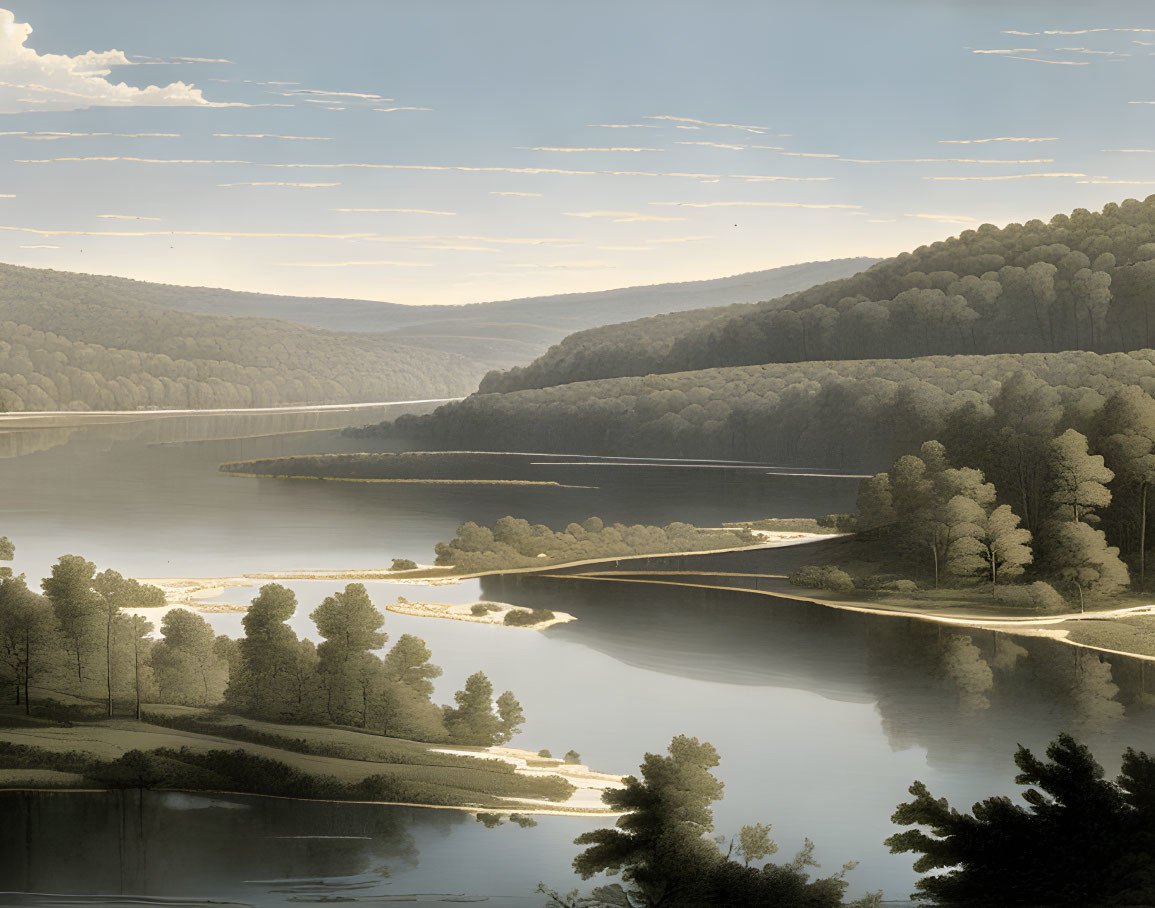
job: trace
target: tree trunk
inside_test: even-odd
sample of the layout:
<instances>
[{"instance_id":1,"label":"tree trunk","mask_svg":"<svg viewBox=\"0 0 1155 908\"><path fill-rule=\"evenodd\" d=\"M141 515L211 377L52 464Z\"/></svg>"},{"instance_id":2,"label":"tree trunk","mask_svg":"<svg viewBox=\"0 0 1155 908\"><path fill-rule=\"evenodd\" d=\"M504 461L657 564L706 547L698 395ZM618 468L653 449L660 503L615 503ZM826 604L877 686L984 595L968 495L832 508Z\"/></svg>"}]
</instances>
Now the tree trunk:
<instances>
[{"instance_id":1,"label":"tree trunk","mask_svg":"<svg viewBox=\"0 0 1155 908\"><path fill-rule=\"evenodd\" d=\"M141 718L140 676L139 637L138 637L134 649L134 676L135 698L135 717L138 722Z\"/></svg>"},{"instance_id":2,"label":"tree trunk","mask_svg":"<svg viewBox=\"0 0 1155 908\"><path fill-rule=\"evenodd\" d=\"M1085 613L1085 604L1084 593L1083 589L1081 585L1076 585L1079 593L1080 607L1080 613Z\"/></svg>"},{"instance_id":3,"label":"tree trunk","mask_svg":"<svg viewBox=\"0 0 1155 908\"><path fill-rule=\"evenodd\" d=\"M1142 485L1141 508L1140 533L1139 562L1140 560L1140 589L1145 589L1145 541L1147 518L1147 499L1148 485L1145 481Z\"/></svg>"},{"instance_id":4,"label":"tree trunk","mask_svg":"<svg viewBox=\"0 0 1155 908\"><path fill-rule=\"evenodd\" d=\"M111 616L106 626L106 675L107 697L107 716L112 719L113 713L113 703L111 669L111 635L112 623Z\"/></svg>"},{"instance_id":5,"label":"tree trunk","mask_svg":"<svg viewBox=\"0 0 1155 908\"><path fill-rule=\"evenodd\" d=\"M937 546L935 543L931 545L934 562L934 587L937 591L939 587L939 562Z\"/></svg>"}]
</instances>

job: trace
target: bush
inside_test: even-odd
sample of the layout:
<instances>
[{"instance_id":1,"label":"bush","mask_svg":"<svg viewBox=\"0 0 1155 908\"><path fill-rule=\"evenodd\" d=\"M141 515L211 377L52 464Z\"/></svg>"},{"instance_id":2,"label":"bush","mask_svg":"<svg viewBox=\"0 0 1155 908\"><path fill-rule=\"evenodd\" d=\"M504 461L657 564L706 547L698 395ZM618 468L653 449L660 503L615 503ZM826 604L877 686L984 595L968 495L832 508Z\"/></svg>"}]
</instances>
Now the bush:
<instances>
[{"instance_id":1,"label":"bush","mask_svg":"<svg viewBox=\"0 0 1155 908\"><path fill-rule=\"evenodd\" d=\"M553 759L552 754L548 749L540 749L537 756L547 759Z\"/></svg>"},{"instance_id":2,"label":"bush","mask_svg":"<svg viewBox=\"0 0 1155 908\"><path fill-rule=\"evenodd\" d=\"M1048 583L1038 581L1028 585L995 587L995 598L1001 604L1008 607L1052 613L1066 611L1069 607L1065 599Z\"/></svg>"},{"instance_id":3,"label":"bush","mask_svg":"<svg viewBox=\"0 0 1155 908\"><path fill-rule=\"evenodd\" d=\"M857 520L854 514L837 513L824 515L817 518L817 525L821 527L833 529L839 532L854 532L857 525Z\"/></svg>"},{"instance_id":4,"label":"bush","mask_svg":"<svg viewBox=\"0 0 1155 908\"><path fill-rule=\"evenodd\" d=\"M552 620L556 616L550 609L535 609L531 610L515 608L506 613L503 623L508 626L532 626Z\"/></svg>"},{"instance_id":5,"label":"bush","mask_svg":"<svg viewBox=\"0 0 1155 908\"><path fill-rule=\"evenodd\" d=\"M480 602L471 606L471 612L474 616L481 617L489 613L501 610L501 606L492 603Z\"/></svg>"},{"instance_id":6,"label":"bush","mask_svg":"<svg viewBox=\"0 0 1155 908\"><path fill-rule=\"evenodd\" d=\"M571 749L564 756L564 762L568 764L581 764L581 757L579 753Z\"/></svg>"},{"instance_id":7,"label":"bush","mask_svg":"<svg viewBox=\"0 0 1155 908\"><path fill-rule=\"evenodd\" d=\"M791 584L802 587L842 592L854 589L854 583L849 574L837 567L828 565L824 566L807 565L794 572L789 578Z\"/></svg>"},{"instance_id":8,"label":"bush","mask_svg":"<svg viewBox=\"0 0 1155 908\"><path fill-rule=\"evenodd\" d=\"M898 579L888 581L882 585L882 589L889 591L907 593L916 592L918 589L918 585L915 581L907 579Z\"/></svg>"},{"instance_id":9,"label":"bush","mask_svg":"<svg viewBox=\"0 0 1155 908\"><path fill-rule=\"evenodd\" d=\"M402 558L394 558L390 570L393 571L409 571L416 570L418 566L414 560Z\"/></svg>"}]
</instances>

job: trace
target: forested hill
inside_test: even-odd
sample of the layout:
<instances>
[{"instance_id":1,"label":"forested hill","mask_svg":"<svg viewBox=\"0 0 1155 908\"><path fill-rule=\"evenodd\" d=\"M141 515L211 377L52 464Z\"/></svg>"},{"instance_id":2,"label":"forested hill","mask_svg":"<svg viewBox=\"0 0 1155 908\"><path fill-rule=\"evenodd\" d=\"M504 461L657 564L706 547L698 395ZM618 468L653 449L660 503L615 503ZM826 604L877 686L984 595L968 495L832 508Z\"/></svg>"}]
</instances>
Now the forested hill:
<instances>
[{"instance_id":1,"label":"forested hill","mask_svg":"<svg viewBox=\"0 0 1155 908\"><path fill-rule=\"evenodd\" d=\"M390 334L399 343L464 354L493 369L525 364L571 333L599 325L675 311L766 300L861 271L877 260L866 258L851 258L822 262L812 262L709 280L633 287L614 290L457 305L403 305L362 300L294 297L155 284L112 277L58 274L70 281L72 293L108 296L198 314L278 318L335 331Z\"/></svg>"},{"instance_id":2,"label":"forested hill","mask_svg":"<svg viewBox=\"0 0 1155 908\"><path fill-rule=\"evenodd\" d=\"M484 367L478 362L459 355L402 344L381 335L343 334L270 319L215 317L177 312L118 293L118 287L84 276L6 266L0 269L0 411L75 409L198 408L253 407L446 397L468 392Z\"/></svg>"},{"instance_id":3,"label":"forested hill","mask_svg":"<svg viewBox=\"0 0 1155 908\"><path fill-rule=\"evenodd\" d=\"M999 228L989 224L875 264L863 272L756 305L685 312L584 331L569 337L528 366L488 375L482 391L511 391L592 379L777 362L1081 350L1104 352L1150 348L1155 339L1155 195L1141 202L1131 199L1094 213L1085 209Z\"/></svg>"}]
</instances>

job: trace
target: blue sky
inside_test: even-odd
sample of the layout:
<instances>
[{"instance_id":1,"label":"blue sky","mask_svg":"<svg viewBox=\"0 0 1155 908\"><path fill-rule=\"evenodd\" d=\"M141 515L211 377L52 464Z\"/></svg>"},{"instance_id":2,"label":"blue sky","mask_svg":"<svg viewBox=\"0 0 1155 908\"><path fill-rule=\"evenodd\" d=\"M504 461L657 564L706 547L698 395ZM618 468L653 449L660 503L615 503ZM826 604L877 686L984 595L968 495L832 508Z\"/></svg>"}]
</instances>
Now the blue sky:
<instances>
[{"instance_id":1,"label":"blue sky","mask_svg":"<svg viewBox=\"0 0 1155 908\"><path fill-rule=\"evenodd\" d=\"M805 3L724 2L359 2L106 0L0 0L0 261L233 289L425 303L455 303L713 277L811 260L900 252L986 221L1001 224L1155 193L1155 11L1149 3L809 0Z\"/></svg>"}]
</instances>

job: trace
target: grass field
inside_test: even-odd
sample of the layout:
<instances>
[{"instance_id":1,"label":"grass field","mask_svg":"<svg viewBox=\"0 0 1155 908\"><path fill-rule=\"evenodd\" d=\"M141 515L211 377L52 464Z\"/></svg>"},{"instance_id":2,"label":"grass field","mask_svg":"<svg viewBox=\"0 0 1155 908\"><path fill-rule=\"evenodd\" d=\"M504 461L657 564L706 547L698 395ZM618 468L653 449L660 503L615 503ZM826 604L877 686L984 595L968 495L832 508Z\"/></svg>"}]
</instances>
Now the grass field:
<instances>
[{"instance_id":1,"label":"grass field","mask_svg":"<svg viewBox=\"0 0 1155 908\"><path fill-rule=\"evenodd\" d=\"M25 719L8 706L0 710L0 744L31 747L58 760L68 755L108 764L130 751L183 750L197 756L227 750L273 760L304 774L355 786L371 776L387 775L412 803L469 808L518 809L527 801L541 802L563 813L588 812L566 802L583 786L566 779L565 767L554 773L524 772L479 748L455 748L456 753L438 752L435 745L391 738L352 728L285 725L195 708L153 705L145 708L145 722L124 718L68 724ZM0 788L76 787L81 775L62 771L72 767L31 765L36 759L6 759L0 751Z\"/></svg>"}]
</instances>

